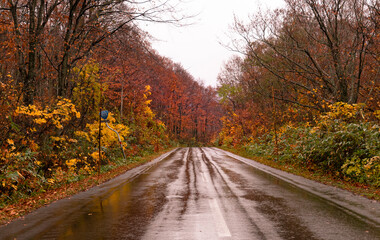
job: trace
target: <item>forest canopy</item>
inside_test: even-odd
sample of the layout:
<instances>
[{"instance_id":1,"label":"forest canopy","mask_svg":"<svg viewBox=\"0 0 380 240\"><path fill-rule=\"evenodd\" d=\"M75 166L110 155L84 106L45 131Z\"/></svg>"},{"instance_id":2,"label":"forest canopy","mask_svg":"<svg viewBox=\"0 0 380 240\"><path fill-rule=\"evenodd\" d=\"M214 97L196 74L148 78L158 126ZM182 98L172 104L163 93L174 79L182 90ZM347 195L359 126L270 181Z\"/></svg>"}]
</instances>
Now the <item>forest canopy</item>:
<instances>
[{"instance_id":1,"label":"forest canopy","mask_svg":"<svg viewBox=\"0 0 380 240\"><path fill-rule=\"evenodd\" d=\"M216 90L197 81L180 65L156 52L151 46L149 34L138 28L137 21L149 21L180 25L182 19L188 18L176 10L176 1L147 1L41 0L0 0L0 181L1 203L76 180L100 170L100 165L106 169L116 165L130 163L139 156L166 149L178 142L194 144L209 141L219 131L221 117ZM108 128L105 122L99 123L100 110L109 110L108 126L120 133L120 144L116 134ZM126 155L125 160L122 154L123 150Z\"/></svg>"},{"instance_id":2,"label":"forest canopy","mask_svg":"<svg viewBox=\"0 0 380 240\"><path fill-rule=\"evenodd\" d=\"M231 42L226 46L238 54L227 62L218 76L218 91L224 111L223 125L217 143L224 146L243 149L245 154L268 158L283 166L299 167L305 171L328 173L335 178L350 180L375 186L380 185L380 135L379 131L380 109L380 30L380 8L379 1L373 0L285 0L286 6L281 9L257 12L253 14L247 23L236 18L231 28Z\"/></svg>"}]
</instances>

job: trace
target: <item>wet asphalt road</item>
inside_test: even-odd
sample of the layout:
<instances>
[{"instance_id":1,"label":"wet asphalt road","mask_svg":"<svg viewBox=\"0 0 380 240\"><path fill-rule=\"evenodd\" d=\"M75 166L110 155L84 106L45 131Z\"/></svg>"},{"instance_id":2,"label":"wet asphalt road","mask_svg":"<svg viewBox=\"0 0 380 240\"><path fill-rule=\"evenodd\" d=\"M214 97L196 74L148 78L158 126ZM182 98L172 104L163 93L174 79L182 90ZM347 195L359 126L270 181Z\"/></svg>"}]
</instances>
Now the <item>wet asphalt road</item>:
<instances>
[{"instance_id":1,"label":"wet asphalt road","mask_svg":"<svg viewBox=\"0 0 380 240\"><path fill-rule=\"evenodd\" d=\"M165 239L320 239L380 239L380 203L356 197L344 192L312 183L297 177L293 177L265 167L259 171L260 166L250 160L239 158L215 148L179 148L143 166L129 171L125 174L105 184L67 199L56 202L6 226L0 227L0 239L152 239L156 240Z\"/></svg>"}]
</instances>

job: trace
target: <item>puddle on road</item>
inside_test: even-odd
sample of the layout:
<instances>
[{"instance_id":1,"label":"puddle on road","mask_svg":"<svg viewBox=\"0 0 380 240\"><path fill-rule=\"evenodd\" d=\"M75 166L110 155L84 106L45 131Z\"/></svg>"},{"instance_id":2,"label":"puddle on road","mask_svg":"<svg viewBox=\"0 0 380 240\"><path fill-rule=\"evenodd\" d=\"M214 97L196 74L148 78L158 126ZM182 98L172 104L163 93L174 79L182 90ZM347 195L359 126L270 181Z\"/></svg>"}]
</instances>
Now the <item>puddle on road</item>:
<instances>
[{"instance_id":1,"label":"puddle on road","mask_svg":"<svg viewBox=\"0 0 380 240\"><path fill-rule=\"evenodd\" d=\"M87 205L82 208L79 212L75 212L70 218L57 223L53 230L35 238L40 239L46 237L50 238L53 235L55 239L136 239L136 236L141 236L144 232L145 227L161 209L167 201L165 197L165 185L160 184L156 184L149 186L144 186L144 192L141 191L141 183L145 181L146 176L143 175L127 183L116 189L113 189L111 194L103 198L98 198L94 199ZM136 194L132 195L132 192L138 192L143 194Z\"/></svg>"},{"instance_id":2,"label":"puddle on road","mask_svg":"<svg viewBox=\"0 0 380 240\"><path fill-rule=\"evenodd\" d=\"M166 190L167 184L175 180L177 176L175 172L181 165L182 160L174 160L171 158L163 160L151 169L135 178L131 181L122 184L117 187L108 190L107 194L100 197L93 198L91 201L69 217L57 223L49 230L35 237L34 239L101 239L137 239L143 235L149 223L162 209L169 199L166 196ZM160 173L163 171L157 171L157 165L167 169L161 177Z\"/></svg>"}]
</instances>

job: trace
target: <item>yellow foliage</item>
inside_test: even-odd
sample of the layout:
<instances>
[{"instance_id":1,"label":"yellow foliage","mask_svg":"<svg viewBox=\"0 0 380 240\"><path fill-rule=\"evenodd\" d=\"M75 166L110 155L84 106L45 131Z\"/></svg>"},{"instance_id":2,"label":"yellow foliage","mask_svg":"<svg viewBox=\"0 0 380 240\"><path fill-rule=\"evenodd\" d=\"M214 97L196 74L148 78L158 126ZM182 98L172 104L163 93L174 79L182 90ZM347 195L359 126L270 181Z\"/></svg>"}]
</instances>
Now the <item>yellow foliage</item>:
<instances>
[{"instance_id":1,"label":"yellow foliage","mask_svg":"<svg viewBox=\"0 0 380 240\"><path fill-rule=\"evenodd\" d=\"M66 161L66 166L67 164L68 168L72 168L75 167L76 163L77 165L78 159L71 159Z\"/></svg>"},{"instance_id":2,"label":"yellow foliage","mask_svg":"<svg viewBox=\"0 0 380 240\"><path fill-rule=\"evenodd\" d=\"M376 110L374 113L374 115L379 121L380 119L380 110Z\"/></svg>"},{"instance_id":3,"label":"yellow foliage","mask_svg":"<svg viewBox=\"0 0 380 240\"><path fill-rule=\"evenodd\" d=\"M14 145L14 141L11 139L7 139L7 143L10 145Z\"/></svg>"},{"instance_id":4,"label":"yellow foliage","mask_svg":"<svg viewBox=\"0 0 380 240\"><path fill-rule=\"evenodd\" d=\"M152 120L155 116L155 115L149 106L152 100L148 100L148 96L152 95L150 91L151 89L150 85L146 85L145 88L144 99L142 109L143 107L143 114L150 120Z\"/></svg>"},{"instance_id":5,"label":"yellow foliage","mask_svg":"<svg viewBox=\"0 0 380 240\"><path fill-rule=\"evenodd\" d=\"M149 106L145 106L144 110L144 114L151 118L154 118L155 115Z\"/></svg>"},{"instance_id":6,"label":"yellow foliage","mask_svg":"<svg viewBox=\"0 0 380 240\"><path fill-rule=\"evenodd\" d=\"M71 143L76 143L79 142L75 139L69 139L67 140Z\"/></svg>"},{"instance_id":7,"label":"yellow foliage","mask_svg":"<svg viewBox=\"0 0 380 240\"><path fill-rule=\"evenodd\" d=\"M96 151L91 154L90 155L94 160L98 161L99 159L99 153L100 152Z\"/></svg>"},{"instance_id":8,"label":"yellow foliage","mask_svg":"<svg viewBox=\"0 0 380 240\"><path fill-rule=\"evenodd\" d=\"M158 120L157 119L157 124L159 128L163 129L165 131L166 130L166 126L162 121Z\"/></svg>"},{"instance_id":9,"label":"yellow foliage","mask_svg":"<svg viewBox=\"0 0 380 240\"><path fill-rule=\"evenodd\" d=\"M373 169L376 168L378 169L378 172L380 172L380 156L375 156L368 160L368 161L364 167L367 170L369 170L373 168Z\"/></svg>"},{"instance_id":10,"label":"yellow foliage","mask_svg":"<svg viewBox=\"0 0 380 240\"><path fill-rule=\"evenodd\" d=\"M75 105L68 99L63 98L59 100L55 107L48 107L42 110L38 109L38 107L34 105L25 106L21 106L16 109L15 113L16 117L21 115L33 118L33 122L39 125L53 124L56 128L61 129L63 128L63 124L68 122L74 118L74 117L79 118L80 114L76 109ZM29 129L32 130L33 128Z\"/></svg>"},{"instance_id":11,"label":"yellow foliage","mask_svg":"<svg viewBox=\"0 0 380 240\"><path fill-rule=\"evenodd\" d=\"M364 182L368 181L375 185L376 186L380 186L380 178L379 180L380 172L380 156L375 156L369 159L367 158L362 160L356 157L349 159L344 163L342 167L342 171L348 179L356 180L360 182Z\"/></svg>"},{"instance_id":12,"label":"yellow foliage","mask_svg":"<svg viewBox=\"0 0 380 240\"><path fill-rule=\"evenodd\" d=\"M44 124L48 121L46 119L42 118L36 118L38 119L34 119L34 122L40 125Z\"/></svg>"},{"instance_id":13,"label":"yellow foliage","mask_svg":"<svg viewBox=\"0 0 380 240\"><path fill-rule=\"evenodd\" d=\"M88 134L86 132L82 131L76 131L75 134L77 137L84 138L89 141L91 140L88 138Z\"/></svg>"},{"instance_id":14,"label":"yellow foliage","mask_svg":"<svg viewBox=\"0 0 380 240\"><path fill-rule=\"evenodd\" d=\"M240 123L240 116L233 112L231 115L232 116L231 118L225 117L225 116L221 118L223 125L222 129L219 134L219 137L223 144L228 146L231 145L236 145L240 140L244 134L243 133L243 129Z\"/></svg>"},{"instance_id":15,"label":"yellow foliage","mask_svg":"<svg viewBox=\"0 0 380 240\"><path fill-rule=\"evenodd\" d=\"M93 173L95 168L90 166L88 164L84 166L83 169L84 173L90 174Z\"/></svg>"},{"instance_id":16,"label":"yellow foliage","mask_svg":"<svg viewBox=\"0 0 380 240\"><path fill-rule=\"evenodd\" d=\"M64 141L67 140L63 137L58 137L53 136L49 137L52 138L50 139L56 142Z\"/></svg>"},{"instance_id":17,"label":"yellow foliage","mask_svg":"<svg viewBox=\"0 0 380 240\"><path fill-rule=\"evenodd\" d=\"M118 146L119 142L116 133L109 129L103 121L101 124L101 142L102 146L109 147L114 146ZM95 144L98 142L99 130L99 124L98 122L94 122L94 123L86 125L86 131L79 131L75 132L76 136L85 138L86 140ZM121 141L124 141L125 139L129 134L129 129L126 125L116 123L116 121L111 112L108 117L109 125L112 129L114 129L119 133Z\"/></svg>"},{"instance_id":18,"label":"yellow foliage","mask_svg":"<svg viewBox=\"0 0 380 240\"><path fill-rule=\"evenodd\" d=\"M101 99L102 90L105 91L107 87L101 84L99 78L99 65L93 61L88 62L90 63L83 65L85 66L77 67L73 69L76 85L73 90L73 96L72 98L78 109L83 113L87 112L88 113L87 117L94 119L96 119L98 115L98 110ZM80 114L78 112L77 118L80 118Z\"/></svg>"},{"instance_id":19,"label":"yellow foliage","mask_svg":"<svg viewBox=\"0 0 380 240\"><path fill-rule=\"evenodd\" d=\"M6 140L8 147L3 153L0 153L0 161L15 161L21 169L24 169L31 166L25 166L23 161L14 160L17 159L31 158L31 153L35 154L40 151L42 146L47 143L52 143L52 149L55 150L44 156L45 160L33 161L33 168L40 168L48 161L54 162L57 159L63 158L67 153L64 151L55 152L57 149L66 150L69 142L67 136L63 135L58 137L57 135L63 133L59 130L66 126L79 115L74 104L73 105L69 99L59 99L56 104L48 106L44 108L36 105L20 106L15 110L12 116L12 120L14 125L13 131L9 134L9 139ZM24 153L25 149L29 149L30 153L28 154Z\"/></svg>"},{"instance_id":20,"label":"yellow foliage","mask_svg":"<svg viewBox=\"0 0 380 240\"><path fill-rule=\"evenodd\" d=\"M363 114L362 110L365 106L365 104L350 104L342 102L337 102L329 106L331 110L325 115L330 119L334 119L349 120L355 118L359 113L363 118Z\"/></svg>"},{"instance_id":21,"label":"yellow foliage","mask_svg":"<svg viewBox=\"0 0 380 240\"><path fill-rule=\"evenodd\" d=\"M365 118L364 113L365 104L362 103L358 104L350 104L342 102L337 102L329 105L330 111L326 113L323 115L319 116L319 118L317 121L317 125L314 130L316 130L322 128L324 129L329 127L330 126L332 121L336 120L340 120L344 122L350 122L354 120L359 117L363 119Z\"/></svg>"}]
</instances>

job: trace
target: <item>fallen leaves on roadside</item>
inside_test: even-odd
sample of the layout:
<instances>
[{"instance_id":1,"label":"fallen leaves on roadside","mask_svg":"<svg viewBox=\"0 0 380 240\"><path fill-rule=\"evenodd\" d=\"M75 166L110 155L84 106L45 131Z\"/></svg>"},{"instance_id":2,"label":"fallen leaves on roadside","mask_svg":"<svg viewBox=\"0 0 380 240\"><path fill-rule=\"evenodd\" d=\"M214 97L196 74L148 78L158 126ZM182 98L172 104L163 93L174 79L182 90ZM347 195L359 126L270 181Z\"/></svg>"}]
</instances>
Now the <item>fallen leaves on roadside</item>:
<instances>
[{"instance_id":1,"label":"fallen leaves on roadside","mask_svg":"<svg viewBox=\"0 0 380 240\"><path fill-rule=\"evenodd\" d=\"M89 176L83 180L62 186L58 188L49 190L45 192L29 198L25 199L21 199L16 203L8 205L0 209L0 226L5 224L9 224L11 221L23 216L41 207L49 204L53 202L70 196L82 191L85 191L91 188L107 181L125 172L130 169L134 168L147 162L164 153L164 151L152 155L139 162L137 162L115 168L107 172L100 174L100 176L95 175Z\"/></svg>"}]
</instances>

